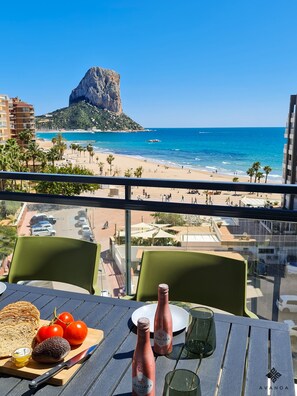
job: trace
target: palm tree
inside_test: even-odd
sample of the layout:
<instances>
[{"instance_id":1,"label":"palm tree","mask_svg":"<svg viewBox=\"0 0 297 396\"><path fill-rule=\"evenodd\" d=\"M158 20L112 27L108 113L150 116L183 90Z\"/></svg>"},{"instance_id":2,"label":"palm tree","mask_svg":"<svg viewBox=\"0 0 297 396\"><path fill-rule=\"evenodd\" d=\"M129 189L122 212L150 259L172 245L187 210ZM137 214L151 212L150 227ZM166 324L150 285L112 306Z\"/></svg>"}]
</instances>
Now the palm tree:
<instances>
[{"instance_id":1,"label":"palm tree","mask_svg":"<svg viewBox=\"0 0 297 396\"><path fill-rule=\"evenodd\" d=\"M98 163L100 175L102 175L103 174L104 164L103 162L100 162Z\"/></svg>"},{"instance_id":2,"label":"palm tree","mask_svg":"<svg viewBox=\"0 0 297 396\"><path fill-rule=\"evenodd\" d=\"M28 155L30 159L32 159L33 168L33 172L35 172L35 162L37 159L42 157L43 152L39 147L39 145L34 142L30 142L28 146Z\"/></svg>"},{"instance_id":3,"label":"palm tree","mask_svg":"<svg viewBox=\"0 0 297 396\"><path fill-rule=\"evenodd\" d=\"M144 170L142 166L139 167L138 166L134 172L134 176L138 178L141 178L143 171Z\"/></svg>"},{"instance_id":4,"label":"palm tree","mask_svg":"<svg viewBox=\"0 0 297 396\"><path fill-rule=\"evenodd\" d=\"M249 182L251 183L252 181L253 175L254 177L255 172L253 168L249 168L246 172L247 174L250 178Z\"/></svg>"},{"instance_id":5,"label":"palm tree","mask_svg":"<svg viewBox=\"0 0 297 396\"><path fill-rule=\"evenodd\" d=\"M112 163L115 159L115 158L111 153L106 159L106 160L109 165L109 172L111 176L112 167Z\"/></svg>"},{"instance_id":6,"label":"palm tree","mask_svg":"<svg viewBox=\"0 0 297 396\"><path fill-rule=\"evenodd\" d=\"M267 179L269 174L272 170L273 169L269 166L265 166L263 169L265 173L265 183L267 183Z\"/></svg>"},{"instance_id":7,"label":"palm tree","mask_svg":"<svg viewBox=\"0 0 297 396\"><path fill-rule=\"evenodd\" d=\"M133 168L127 168L129 169L125 170L124 175L126 177L131 177L132 176L132 172Z\"/></svg>"},{"instance_id":8,"label":"palm tree","mask_svg":"<svg viewBox=\"0 0 297 396\"><path fill-rule=\"evenodd\" d=\"M253 169L255 173L254 174L255 178L254 181L256 184L257 177L257 173L261 167L261 166L260 162L254 162L252 166L252 170Z\"/></svg>"},{"instance_id":9,"label":"palm tree","mask_svg":"<svg viewBox=\"0 0 297 396\"><path fill-rule=\"evenodd\" d=\"M91 160L94 154L94 149L92 145L90 144L88 144L86 148L87 152L88 150L89 156L89 161L91 164Z\"/></svg>"},{"instance_id":10,"label":"palm tree","mask_svg":"<svg viewBox=\"0 0 297 396\"><path fill-rule=\"evenodd\" d=\"M54 146L50 148L50 149L46 154L46 156L47 160L51 161L53 167L55 165L55 161L58 160L59 160L60 157L59 152L57 146Z\"/></svg>"},{"instance_id":11,"label":"palm tree","mask_svg":"<svg viewBox=\"0 0 297 396\"><path fill-rule=\"evenodd\" d=\"M257 172L256 175L256 179L258 182L259 184L261 179L261 178L265 177L264 176L263 172Z\"/></svg>"},{"instance_id":12,"label":"palm tree","mask_svg":"<svg viewBox=\"0 0 297 396\"><path fill-rule=\"evenodd\" d=\"M21 142L22 146L27 146L28 144L32 139L34 135L33 131L29 130L31 129L27 129L20 132L19 131L18 137Z\"/></svg>"}]
</instances>

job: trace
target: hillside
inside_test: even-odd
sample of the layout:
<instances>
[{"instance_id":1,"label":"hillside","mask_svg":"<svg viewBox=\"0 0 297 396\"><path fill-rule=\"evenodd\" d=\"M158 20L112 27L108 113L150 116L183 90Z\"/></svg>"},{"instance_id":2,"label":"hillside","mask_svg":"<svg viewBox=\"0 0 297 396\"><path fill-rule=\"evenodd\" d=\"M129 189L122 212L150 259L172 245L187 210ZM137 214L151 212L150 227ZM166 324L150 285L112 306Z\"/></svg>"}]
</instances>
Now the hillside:
<instances>
[{"instance_id":1,"label":"hillside","mask_svg":"<svg viewBox=\"0 0 297 396\"><path fill-rule=\"evenodd\" d=\"M68 107L60 109L48 114L35 117L36 127L37 130L60 130L58 129L73 130L78 129L85 130L118 131L132 131L143 130L143 127L123 113L118 114L114 112L105 109L101 109L88 103L85 101L81 101L72 104Z\"/></svg>"}]
</instances>

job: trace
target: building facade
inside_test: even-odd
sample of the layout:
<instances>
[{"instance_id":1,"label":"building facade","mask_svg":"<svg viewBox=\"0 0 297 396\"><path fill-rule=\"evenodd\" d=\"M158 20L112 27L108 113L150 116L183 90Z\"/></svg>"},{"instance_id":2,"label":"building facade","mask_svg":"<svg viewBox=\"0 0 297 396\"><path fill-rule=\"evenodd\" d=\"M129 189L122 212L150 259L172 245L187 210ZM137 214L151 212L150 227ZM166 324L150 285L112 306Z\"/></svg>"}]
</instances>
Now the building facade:
<instances>
[{"instance_id":1,"label":"building facade","mask_svg":"<svg viewBox=\"0 0 297 396\"><path fill-rule=\"evenodd\" d=\"M10 122L9 104L9 100L8 96L0 94L0 142L4 142L5 141L11 137Z\"/></svg>"},{"instance_id":2,"label":"building facade","mask_svg":"<svg viewBox=\"0 0 297 396\"><path fill-rule=\"evenodd\" d=\"M19 133L25 130L29 130L35 134L35 122L34 109L33 105L26 103L22 101L18 97L10 99L10 109L11 131L11 137L18 140Z\"/></svg>"},{"instance_id":3,"label":"building facade","mask_svg":"<svg viewBox=\"0 0 297 396\"><path fill-rule=\"evenodd\" d=\"M26 130L30 130L35 137L35 122L34 109L33 105L26 103L22 101L18 98L10 98L6 95L0 94L0 142L5 142L7 139L12 138L19 140L19 132Z\"/></svg>"},{"instance_id":4,"label":"building facade","mask_svg":"<svg viewBox=\"0 0 297 396\"><path fill-rule=\"evenodd\" d=\"M283 177L283 184L296 184L297 168L297 95L291 95L290 100L288 119L286 127L285 136L287 142L284 147L283 172L282 179ZM283 198L283 206L289 209L297 209L297 197L292 194L286 194Z\"/></svg>"}]
</instances>

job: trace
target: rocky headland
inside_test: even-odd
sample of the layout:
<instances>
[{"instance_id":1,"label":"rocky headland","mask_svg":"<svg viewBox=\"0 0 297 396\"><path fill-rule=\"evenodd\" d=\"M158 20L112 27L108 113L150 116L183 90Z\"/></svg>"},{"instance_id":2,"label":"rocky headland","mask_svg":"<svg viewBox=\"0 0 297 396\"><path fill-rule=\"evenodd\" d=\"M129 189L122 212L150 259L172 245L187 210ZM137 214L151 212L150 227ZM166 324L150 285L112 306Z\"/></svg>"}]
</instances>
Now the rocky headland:
<instances>
[{"instance_id":1,"label":"rocky headland","mask_svg":"<svg viewBox=\"0 0 297 396\"><path fill-rule=\"evenodd\" d=\"M120 92L120 75L113 70L105 69L98 67L92 67L87 72L76 88L73 89L69 98L69 107L62 108L47 114L36 117L36 130L58 130L62 129L69 130L79 130L122 131L132 131L143 130L143 127L123 113Z\"/></svg>"}]
</instances>

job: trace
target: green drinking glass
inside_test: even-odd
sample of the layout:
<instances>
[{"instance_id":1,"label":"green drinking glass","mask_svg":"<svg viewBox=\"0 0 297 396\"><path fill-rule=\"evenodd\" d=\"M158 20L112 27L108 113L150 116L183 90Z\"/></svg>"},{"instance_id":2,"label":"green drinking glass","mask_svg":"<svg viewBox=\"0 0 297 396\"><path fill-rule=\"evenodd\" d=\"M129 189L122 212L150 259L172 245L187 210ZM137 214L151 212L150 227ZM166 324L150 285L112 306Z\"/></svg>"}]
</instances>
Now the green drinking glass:
<instances>
[{"instance_id":1,"label":"green drinking glass","mask_svg":"<svg viewBox=\"0 0 297 396\"><path fill-rule=\"evenodd\" d=\"M177 369L167 373L165 377L165 382L163 392L163 396L201 396L200 381L199 377L193 372L189 370L183 369Z\"/></svg>"},{"instance_id":2,"label":"green drinking glass","mask_svg":"<svg viewBox=\"0 0 297 396\"><path fill-rule=\"evenodd\" d=\"M198 356L203 357L207 357L211 355L214 351L216 347L216 334L215 327L214 314L212 310L206 307L195 307L190 309L189 316L189 324L186 332L185 341L185 346L187 351Z\"/></svg>"}]
</instances>

